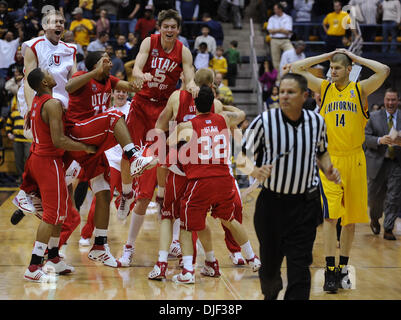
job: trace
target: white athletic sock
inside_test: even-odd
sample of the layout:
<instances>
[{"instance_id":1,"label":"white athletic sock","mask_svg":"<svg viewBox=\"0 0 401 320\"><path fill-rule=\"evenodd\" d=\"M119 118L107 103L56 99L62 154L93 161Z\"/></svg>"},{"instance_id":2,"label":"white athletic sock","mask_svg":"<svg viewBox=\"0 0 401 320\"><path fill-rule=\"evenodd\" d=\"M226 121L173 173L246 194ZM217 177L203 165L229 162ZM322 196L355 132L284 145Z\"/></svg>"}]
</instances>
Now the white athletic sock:
<instances>
[{"instance_id":1,"label":"white athletic sock","mask_svg":"<svg viewBox=\"0 0 401 320\"><path fill-rule=\"evenodd\" d=\"M157 191L157 197L164 198L164 196L165 188L163 187L158 186Z\"/></svg>"},{"instance_id":2,"label":"white athletic sock","mask_svg":"<svg viewBox=\"0 0 401 320\"><path fill-rule=\"evenodd\" d=\"M161 262L167 262L168 256L168 251L160 250L159 253L158 261Z\"/></svg>"},{"instance_id":3,"label":"white athletic sock","mask_svg":"<svg viewBox=\"0 0 401 320\"><path fill-rule=\"evenodd\" d=\"M38 256L43 257L47 247L47 244L37 241L35 241L34 247L32 253Z\"/></svg>"},{"instance_id":4,"label":"white athletic sock","mask_svg":"<svg viewBox=\"0 0 401 320\"><path fill-rule=\"evenodd\" d=\"M192 260L193 262L193 256L183 256L183 266L186 270L191 271L195 270L193 268Z\"/></svg>"},{"instance_id":5,"label":"white athletic sock","mask_svg":"<svg viewBox=\"0 0 401 320\"><path fill-rule=\"evenodd\" d=\"M136 214L133 210L132 215L132 219L131 217L129 232L128 237L127 244L130 245L134 246L134 244L142 226L145 219L145 215L140 215Z\"/></svg>"},{"instance_id":6,"label":"white athletic sock","mask_svg":"<svg viewBox=\"0 0 401 320\"><path fill-rule=\"evenodd\" d=\"M216 261L213 249L212 251L206 252L205 251L205 255L206 261L210 262L214 262Z\"/></svg>"},{"instance_id":7,"label":"white athletic sock","mask_svg":"<svg viewBox=\"0 0 401 320\"><path fill-rule=\"evenodd\" d=\"M94 236L97 237L107 237L107 234L108 230L106 229L99 229L95 228L94 231Z\"/></svg>"},{"instance_id":8,"label":"white athletic sock","mask_svg":"<svg viewBox=\"0 0 401 320\"><path fill-rule=\"evenodd\" d=\"M132 184L126 184L122 183L122 193L125 194L129 194L132 190Z\"/></svg>"},{"instance_id":9,"label":"white athletic sock","mask_svg":"<svg viewBox=\"0 0 401 320\"><path fill-rule=\"evenodd\" d=\"M48 249L51 249L59 246L59 243L60 237L50 237L48 244Z\"/></svg>"},{"instance_id":10,"label":"white athletic sock","mask_svg":"<svg viewBox=\"0 0 401 320\"><path fill-rule=\"evenodd\" d=\"M133 149L136 151L135 146L133 143L130 143L128 144L123 147L123 151L127 152Z\"/></svg>"},{"instance_id":11,"label":"white athletic sock","mask_svg":"<svg viewBox=\"0 0 401 320\"><path fill-rule=\"evenodd\" d=\"M180 219L176 219L173 224L173 232L172 239L173 243L175 241L179 241L180 229Z\"/></svg>"},{"instance_id":12,"label":"white athletic sock","mask_svg":"<svg viewBox=\"0 0 401 320\"><path fill-rule=\"evenodd\" d=\"M249 241L249 239L245 244L241 245L241 248L244 254L244 257L248 260L253 259L255 255L253 251L252 247Z\"/></svg>"}]
</instances>

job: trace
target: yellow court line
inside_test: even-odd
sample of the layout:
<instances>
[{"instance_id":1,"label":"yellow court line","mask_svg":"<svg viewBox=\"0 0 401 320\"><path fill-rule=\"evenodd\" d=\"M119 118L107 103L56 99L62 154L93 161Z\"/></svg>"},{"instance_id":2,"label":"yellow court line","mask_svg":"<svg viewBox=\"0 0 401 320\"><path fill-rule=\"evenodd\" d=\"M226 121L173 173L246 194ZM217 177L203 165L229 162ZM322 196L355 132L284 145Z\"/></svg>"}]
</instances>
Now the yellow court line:
<instances>
[{"instance_id":1,"label":"yellow court line","mask_svg":"<svg viewBox=\"0 0 401 320\"><path fill-rule=\"evenodd\" d=\"M16 191L20 188L17 187L0 187L0 191Z\"/></svg>"}]
</instances>

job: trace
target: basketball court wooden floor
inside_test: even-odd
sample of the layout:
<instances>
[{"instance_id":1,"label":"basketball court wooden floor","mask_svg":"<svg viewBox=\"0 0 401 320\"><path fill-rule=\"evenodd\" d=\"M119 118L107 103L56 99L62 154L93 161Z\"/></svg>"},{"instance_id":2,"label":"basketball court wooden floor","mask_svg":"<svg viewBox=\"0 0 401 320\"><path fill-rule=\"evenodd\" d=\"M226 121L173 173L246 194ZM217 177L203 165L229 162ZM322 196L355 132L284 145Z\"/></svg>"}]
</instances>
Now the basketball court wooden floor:
<instances>
[{"instance_id":1,"label":"basketball court wooden floor","mask_svg":"<svg viewBox=\"0 0 401 320\"><path fill-rule=\"evenodd\" d=\"M78 244L79 236L79 227L74 231L65 250L66 258L75 268L75 273L67 276L60 276L55 284L38 284L25 281L23 275L29 261L38 223L34 216L27 216L15 227L10 222L10 218L15 209L11 202L16 192L7 194L7 198L0 207L0 300L7 300L88 300L259 300L263 298L260 289L258 274L251 271L249 266L236 267L232 264L225 246L223 230L218 222L208 216L208 222L213 231L215 253L220 265L221 278L204 277L200 275L200 265L204 260L204 255L198 254L195 285L176 285L171 281L172 275L179 272L178 260L170 260L167 282L149 281L147 277L157 258L158 248L158 224L157 215L150 210L137 241L133 267L116 269L103 266L88 259L88 247L80 248ZM314 259L311 269L312 277L311 300L397 300L401 299L401 224L397 221L395 234L400 240L394 241L384 240L382 236L373 235L368 225L357 225L355 240L350 262L353 290L342 290L337 294L328 294L322 291L324 266L322 230L319 226L314 248ZM111 212L110 228L108 240L112 253L118 258L127 237L129 221L124 225L116 219L116 211L113 204ZM255 190L248 198L244 206L244 224L256 253L259 249L253 225L253 215L254 205L258 190ZM286 270L284 262L282 269L284 288L286 285ZM283 291L279 295L280 300L283 296Z\"/></svg>"}]
</instances>

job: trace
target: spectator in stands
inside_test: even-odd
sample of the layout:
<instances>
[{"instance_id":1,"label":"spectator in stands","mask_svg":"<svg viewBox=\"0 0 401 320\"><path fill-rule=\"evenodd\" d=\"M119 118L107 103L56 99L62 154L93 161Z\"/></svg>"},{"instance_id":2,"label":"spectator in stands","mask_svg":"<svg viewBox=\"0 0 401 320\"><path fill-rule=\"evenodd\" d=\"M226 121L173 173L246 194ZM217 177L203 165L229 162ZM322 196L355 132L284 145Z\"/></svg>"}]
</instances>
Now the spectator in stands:
<instances>
[{"instance_id":1,"label":"spectator in stands","mask_svg":"<svg viewBox=\"0 0 401 320\"><path fill-rule=\"evenodd\" d=\"M306 46L305 42L301 40L300 40L296 42L295 41L294 48L283 52L280 63L280 77L284 76L283 75L282 71L284 66L287 64L291 64L293 62L300 60L305 59L305 55L304 53Z\"/></svg>"},{"instance_id":2,"label":"spectator in stands","mask_svg":"<svg viewBox=\"0 0 401 320\"><path fill-rule=\"evenodd\" d=\"M103 9L104 10L100 10L100 15L99 19L96 22L96 34L97 38L99 38L99 34L102 32L110 33L110 22L108 18L107 17L107 11Z\"/></svg>"},{"instance_id":3,"label":"spectator in stands","mask_svg":"<svg viewBox=\"0 0 401 320\"><path fill-rule=\"evenodd\" d=\"M89 19L93 19L93 18L94 0L79 0L79 7L83 9L83 17Z\"/></svg>"},{"instance_id":4,"label":"spectator in stands","mask_svg":"<svg viewBox=\"0 0 401 320\"><path fill-rule=\"evenodd\" d=\"M13 77L16 70L17 69L21 71L21 73L24 67L24 58L21 51L21 47L18 47L14 57L14 63L12 64L8 67L7 78L11 78Z\"/></svg>"},{"instance_id":5,"label":"spectator in stands","mask_svg":"<svg viewBox=\"0 0 401 320\"><path fill-rule=\"evenodd\" d=\"M118 17L119 22L120 20L119 29L120 33L127 37L129 33L133 33L135 31L135 27L141 11L141 0L124 0L119 4Z\"/></svg>"},{"instance_id":6,"label":"spectator in stands","mask_svg":"<svg viewBox=\"0 0 401 320\"><path fill-rule=\"evenodd\" d=\"M37 36L38 31L41 29L40 21L36 15L36 9L29 6L26 10L26 15L22 21L23 25L24 35L24 41L27 41Z\"/></svg>"},{"instance_id":7,"label":"spectator in stands","mask_svg":"<svg viewBox=\"0 0 401 320\"><path fill-rule=\"evenodd\" d=\"M335 0L333 4L334 11L326 15L323 21L322 25L324 30L326 34L326 40L325 38L326 46L326 51L329 52L333 51L338 48L344 48L343 44L342 39L346 34L346 30L343 25L343 21L346 19L346 23L350 23L350 19L348 13L342 10L342 6L341 1Z\"/></svg>"},{"instance_id":8,"label":"spectator in stands","mask_svg":"<svg viewBox=\"0 0 401 320\"><path fill-rule=\"evenodd\" d=\"M0 90L3 90L7 76L9 66L13 63L15 55L20 44L23 40L24 36L21 23L18 28L19 34L19 38L14 39L14 35L11 31L7 31L5 35L4 39L0 39L0 58L1 56L0 63Z\"/></svg>"},{"instance_id":9,"label":"spectator in stands","mask_svg":"<svg viewBox=\"0 0 401 320\"><path fill-rule=\"evenodd\" d=\"M294 19L297 24L302 24L302 25L294 27L294 31L296 35L296 38L301 40L308 41L310 33L310 28L312 9L313 5L315 1L313 0L294 0L295 19Z\"/></svg>"},{"instance_id":10,"label":"spectator in stands","mask_svg":"<svg viewBox=\"0 0 401 320\"><path fill-rule=\"evenodd\" d=\"M113 50L115 54L110 55L110 53L109 54L109 55L111 58L113 66L112 67L110 73L111 74L115 76L119 72L125 72L124 64L123 59L123 53L121 49L114 50L112 49ZM108 45L107 48L108 50L109 48L109 52L112 52L111 51Z\"/></svg>"},{"instance_id":11,"label":"spectator in stands","mask_svg":"<svg viewBox=\"0 0 401 320\"><path fill-rule=\"evenodd\" d=\"M116 28L118 25L117 20L117 16L119 5L121 1L122 0L96 0L99 10L103 10L103 9L107 11L107 18L109 19L110 23L110 35L109 33L110 38L114 39L114 36L116 32Z\"/></svg>"},{"instance_id":12,"label":"spectator in stands","mask_svg":"<svg viewBox=\"0 0 401 320\"><path fill-rule=\"evenodd\" d=\"M261 82L262 86L262 95L263 101L266 101L269 96L270 96L272 89L276 82L278 77L278 73L277 69L275 69L271 61L266 59L261 65L259 69L259 81Z\"/></svg>"},{"instance_id":13,"label":"spectator in stands","mask_svg":"<svg viewBox=\"0 0 401 320\"><path fill-rule=\"evenodd\" d=\"M206 42L201 42L197 50L195 50L194 59L194 65L196 70L198 70L204 68L209 68L210 62L213 58L213 55L208 51L208 47Z\"/></svg>"},{"instance_id":14,"label":"spectator in stands","mask_svg":"<svg viewBox=\"0 0 401 320\"><path fill-rule=\"evenodd\" d=\"M222 46L223 44L224 38L224 34L222 26L220 22L212 19L210 14L207 12L202 15L203 26L204 25L208 26L209 30L209 35L213 37L214 38L216 42L216 46Z\"/></svg>"},{"instance_id":15,"label":"spectator in stands","mask_svg":"<svg viewBox=\"0 0 401 320\"><path fill-rule=\"evenodd\" d=\"M90 19L83 18L83 12L82 8L76 7L72 13L72 14L74 18L70 26L70 30L73 31L74 35L74 40L82 46L88 46L90 42L90 36L95 33L95 30L94 25L95 25L94 21L88 20Z\"/></svg>"},{"instance_id":16,"label":"spectator in stands","mask_svg":"<svg viewBox=\"0 0 401 320\"><path fill-rule=\"evenodd\" d=\"M156 20L154 19L153 12L153 7L149 5L145 7L144 16L144 17L139 19L136 25L135 29L135 33L138 33L140 38L140 42L153 33L156 28Z\"/></svg>"},{"instance_id":17,"label":"spectator in stands","mask_svg":"<svg viewBox=\"0 0 401 320\"><path fill-rule=\"evenodd\" d=\"M69 43L75 44L75 45L77 48L77 54L81 54L83 56L85 53L82 46L80 44L76 43L74 37L74 33L70 30L66 30L64 34L63 39L64 42Z\"/></svg>"},{"instance_id":18,"label":"spectator in stands","mask_svg":"<svg viewBox=\"0 0 401 320\"><path fill-rule=\"evenodd\" d=\"M292 33L292 17L284 13L282 4L279 3L274 5L274 15L271 16L268 21L267 29L271 37L270 44L271 56L274 68L274 69L279 70L280 66L280 61L282 52L289 50L293 48L290 40Z\"/></svg>"},{"instance_id":19,"label":"spectator in stands","mask_svg":"<svg viewBox=\"0 0 401 320\"><path fill-rule=\"evenodd\" d=\"M226 77L228 81L228 86L233 87L237 86L236 85L236 79L238 72L238 66L241 66L241 58L240 53L237 48L238 46L238 41L234 40L230 42L230 47L224 54L225 57L227 61L227 72Z\"/></svg>"},{"instance_id":20,"label":"spectator in stands","mask_svg":"<svg viewBox=\"0 0 401 320\"><path fill-rule=\"evenodd\" d=\"M216 85L216 89L217 99L221 101L224 105L229 105L233 104L234 98L233 100L233 95L231 89L223 83L223 74L219 72L218 71L215 75L214 84Z\"/></svg>"},{"instance_id":21,"label":"spectator in stands","mask_svg":"<svg viewBox=\"0 0 401 320\"><path fill-rule=\"evenodd\" d=\"M87 47L87 51L105 51L106 49L107 43L109 40L109 34L105 31L101 31L103 32L100 32L97 39L91 42L90 43Z\"/></svg>"},{"instance_id":22,"label":"spectator in stands","mask_svg":"<svg viewBox=\"0 0 401 320\"><path fill-rule=\"evenodd\" d=\"M396 47L398 27L401 22L401 5L399 0L386 0L381 3L383 12L382 33L384 42L389 42L388 37L390 33L391 37L391 44L390 48L386 45L382 45L382 52L386 52L395 53L396 51Z\"/></svg>"},{"instance_id":23,"label":"spectator in stands","mask_svg":"<svg viewBox=\"0 0 401 320\"><path fill-rule=\"evenodd\" d=\"M371 112L377 111L380 110L380 106L379 105L375 103L375 104L372 105L370 111Z\"/></svg>"},{"instance_id":24,"label":"spectator in stands","mask_svg":"<svg viewBox=\"0 0 401 320\"><path fill-rule=\"evenodd\" d=\"M205 42L207 45L208 51L214 55L215 55L216 51L216 47L217 47L215 38L213 36L209 35L209 32L210 30L208 26L203 26L201 29L201 35L197 36L195 40L194 48L198 48L200 44L200 43Z\"/></svg>"},{"instance_id":25,"label":"spectator in stands","mask_svg":"<svg viewBox=\"0 0 401 320\"><path fill-rule=\"evenodd\" d=\"M271 93L267 100L266 101L265 100L267 109L270 109L279 108L279 87L277 86L273 86Z\"/></svg>"},{"instance_id":26,"label":"spectator in stands","mask_svg":"<svg viewBox=\"0 0 401 320\"><path fill-rule=\"evenodd\" d=\"M196 26L190 23L185 22L190 22L197 21L199 17L198 18L199 12L199 0L188 0L182 1L176 0L176 9L182 18L182 32L183 36L190 39L194 39L196 35Z\"/></svg>"},{"instance_id":27,"label":"spectator in stands","mask_svg":"<svg viewBox=\"0 0 401 320\"><path fill-rule=\"evenodd\" d=\"M25 162L29 154L30 147L32 142L24 136L24 118L21 116L17 106L17 100L14 96L14 100L10 114L7 118L6 125L6 132L9 139L13 141L13 145L15 162L18 176L17 183L22 183L22 176L24 169ZM23 78L22 73L20 76L20 83Z\"/></svg>"},{"instance_id":28,"label":"spectator in stands","mask_svg":"<svg viewBox=\"0 0 401 320\"><path fill-rule=\"evenodd\" d=\"M182 42L184 46L185 46L191 50L187 38L181 35L181 30L182 32L181 26L179 30L180 34L178 36L178 40Z\"/></svg>"},{"instance_id":29,"label":"spectator in stands","mask_svg":"<svg viewBox=\"0 0 401 320\"><path fill-rule=\"evenodd\" d=\"M225 76L227 72L227 61L225 57L223 56L224 52L223 48L221 47L217 47L215 56L214 56L210 62L210 66L215 73L218 73L216 72L223 74L223 76Z\"/></svg>"},{"instance_id":30,"label":"spectator in stands","mask_svg":"<svg viewBox=\"0 0 401 320\"><path fill-rule=\"evenodd\" d=\"M239 0L222 0L218 8L218 14L221 20L225 22L232 21L234 29L242 29L242 25L241 8L241 1Z\"/></svg>"},{"instance_id":31,"label":"spectator in stands","mask_svg":"<svg viewBox=\"0 0 401 320\"><path fill-rule=\"evenodd\" d=\"M219 0L202 0L201 2L200 0L199 14L202 18L204 13L208 13L210 17L214 18L212 19L217 19L217 12L219 4Z\"/></svg>"},{"instance_id":32,"label":"spectator in stands","mask_svg":"<svg viewBox=\"0 0 401 320\"><path fill-rule=\"evenodd\" d=\"M149 5L153 4L154 8L155 16L157 17L160 11L164 10L173 9L175 10L176 8L175 4L175 0L151 0L148 2L148 6Z\"/></svg>"},{"instance_id":33,"label":"spectator in stands","mask_svg":"<svg viewBox=\"0 0 401 320\"><path fill-rule=\"evenodd\" d=\"M13 29L13 24L14 20L9 16L8 11L8 3L5 1L0 1L0 37L1 37L8 31L12 31Z\"/></svg>"},{"instance_id":34,"label":"spectator in stands","mask_svg":"<svg viewBox=\"0 0 401 320\"><path fill-rule=\"evenodd\" d=\"M125 44L125 48L127 56L125 62L130 61L135 59L139 51L139 43L138 36L133 33L130 32L128 35L128 40Z\"/></svg>"},{"instance_id":35,"label":"spectator in stands","mask_svg":"<svg viewBox=\"0 0 401 320\"><path fill-rule=\"evenodd\" d=\"M330 12L333 5L333 0L317 0L319 1L315 1L312 10L311 19L312 17L312 22L318 23L321 25L324 19L329 12ZM319 26L317 34L319 38L319 39L323 41L325 39L326 35L325 31L324 31L323 27Z\"/></svg>"},{"instance_id":36,"label":"spectator in stands","mask_svg":"<svg viewBox=\"0 0 401 320\"><path fill-rule=\"evenodd\" d=\"M122 60L125 61L127 56L126 47L126 38L125 36L120 34L120 35L117 36L117 41L113 47L115 52L118 50L121 50L122 52Z\"/></svg>"},{"instance_id":37,"label":"spectator in stands","mask_svg":"<svg viewBox=\"0 0 401 320\"><path fill-rule=\"evenodd\" d=\"M376 21L377 9L380 0L350 0L349 5L358 6L360 11L362 20L358 21L360 23L370 25L368 26L361 26L361 30L364 41L373 41L376 35L377 31Z\"/></svg>"}]
</instances>

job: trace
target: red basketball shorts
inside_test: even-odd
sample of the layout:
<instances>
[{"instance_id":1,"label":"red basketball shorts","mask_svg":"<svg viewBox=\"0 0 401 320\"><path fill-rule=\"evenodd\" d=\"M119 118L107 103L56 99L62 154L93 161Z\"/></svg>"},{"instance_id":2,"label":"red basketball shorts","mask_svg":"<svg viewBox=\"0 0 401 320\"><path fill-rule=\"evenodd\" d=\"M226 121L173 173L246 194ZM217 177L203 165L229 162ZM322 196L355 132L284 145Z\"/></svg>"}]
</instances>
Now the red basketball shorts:
<instances>
[{"instance_id":1,"label":"red basketball shorts","mask_svg":"<svg viewBox=\"0 0 401 320\"><path fill-rule=\"evenodd\" d=\"M67 216L68 206L72 204L69 201L69 195L65 179L65 171L63 162L61 157L41 157L31 153L26 162L25 169L25 174L39 187L40 195L42 200L43 214L42 220L49 224L58 225L63 223Z\"/></svg>"},{"instance_id":2,"label":"red basketball shorts","mask_svg":"<svg viewBox=\"0 0 401 320\"><path fill-rule=\"evenodd\" d=\"M232 176L225 176L221 177L216 177L196 179L189 179L184 196L181 200L180 217L181 228L190 231L200 231L205 228L205 224L207 212L210 210L214 218L218 218L230 221L234 218L236 209L235 196L235 191L233 187L233 183Z\"/></svg>"},{"instance_id":3,"label":"red basketball shorts","mask_svg":"<svg viewBox=\"0 0 401 320\"><path fill-rule=\"evenodd\" d=\"M163 204L163 207L161 211L161 219L171 219L175 218L176 219L180 217L180 212L181 200L183 196L187 186L188 180L186 176L179 175L174 173L170 171L168 174L165 187L165 192Z\"/></svg>"},{"instance_id":4,"label":"red basketball shorts","mask_svg":"<svg viewBox=\"0 0 401 320\"><path fill-rule=\"evenodd\" d=\"M68 152L68 156L77 161L84 170L85 175L83 179L88 181L93 178L109 170L109 166L104 151L116 145L117 142L114 136L114 127L119 119L124 116L122 112L113 109L92 117L86 120L77 122L67 128L67 134L74 140L87 144L97 146L97 152L94 154L88 154L82 151L76 151Z\"/></svg>"}]
</instances>

